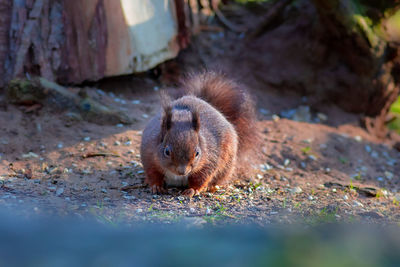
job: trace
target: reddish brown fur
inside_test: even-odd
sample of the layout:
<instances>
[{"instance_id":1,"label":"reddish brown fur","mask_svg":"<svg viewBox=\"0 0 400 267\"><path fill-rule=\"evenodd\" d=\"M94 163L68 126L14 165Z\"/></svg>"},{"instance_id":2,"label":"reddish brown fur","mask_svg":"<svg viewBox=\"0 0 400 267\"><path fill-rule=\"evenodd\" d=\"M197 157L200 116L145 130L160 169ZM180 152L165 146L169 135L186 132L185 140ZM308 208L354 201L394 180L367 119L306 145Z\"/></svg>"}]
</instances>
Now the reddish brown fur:
<instances>
[{"instance_id":1,"label":"reddish brown fur","mask_svg":"<svg viewBox=\"0 0 400 267\"><path fill-rule=\"evenodd\" d=\"M191 74L181 82L181 87L184 94L191 94L201 98L212 105L226 117L234 126L239 137L239 141L237 170L238 174L243 175L247 172L249 163L252 161L257 162L257 157L254 152L261 142L261 135L257 123L254 101L248 93L244 86L226 78L223 74L215 72L204 72L200 74Z\"/></svg>"},{"instance_id":2,"label":"reddish brown fur","mask_svg":"<svg viewBox=\"0 0 400 267\"><path fill-rule=\"evenodd\" d=\"M188 188L183 194L191 196L216 185L227 182L231 179L238 166L238 157L241 161L247 153L257 144L258 136L255 125L255 115L252 101L245 91L235 83L218 74L211 72L207 72L200 74L194 75L183 81L182 86L185 95L173 101L163 96L163 112L159 114L150 121L143 133L141 149L141 156L146 175L146 181L151 187L153 192L158 193L163 191L164 182L172 180L180 182L186 181L183 176L187 176Z\"/></svg>"}]
</instances>

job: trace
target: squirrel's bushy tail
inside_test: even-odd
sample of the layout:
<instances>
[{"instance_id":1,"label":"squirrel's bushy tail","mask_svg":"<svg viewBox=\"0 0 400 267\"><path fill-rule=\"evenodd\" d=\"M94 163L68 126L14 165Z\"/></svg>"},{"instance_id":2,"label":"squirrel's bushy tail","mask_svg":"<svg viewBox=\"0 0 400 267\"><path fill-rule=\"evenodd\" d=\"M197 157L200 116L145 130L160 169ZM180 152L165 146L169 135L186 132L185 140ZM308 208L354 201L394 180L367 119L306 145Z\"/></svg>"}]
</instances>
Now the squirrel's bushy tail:
<instances>
[{"instance_id":1,"label":"squirrel's bushy tail","mask_svg":"<svg viewBox=\"0 0 400 267\"><path fill-rule=\"evenodd\" d=\"M256 148L259 147L261 136L257 124L254 101L243 86L229 79L222 74L211 71L207 71L190 75L182 83L186 94L192 94L208 102L224 115L234 126L239 138L238 163L248 164L250 158L255 159L257 156ZM241 170L244 166L238 166Z\"/></svg>"}]
</instances>

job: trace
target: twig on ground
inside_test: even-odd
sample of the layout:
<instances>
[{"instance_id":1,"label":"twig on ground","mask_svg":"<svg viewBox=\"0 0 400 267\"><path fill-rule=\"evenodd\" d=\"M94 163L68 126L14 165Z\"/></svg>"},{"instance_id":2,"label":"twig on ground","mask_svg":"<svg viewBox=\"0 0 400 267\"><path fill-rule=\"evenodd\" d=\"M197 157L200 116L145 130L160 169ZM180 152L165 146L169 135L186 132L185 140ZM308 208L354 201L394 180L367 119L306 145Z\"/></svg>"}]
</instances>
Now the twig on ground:
<instances>
[{"instance_id":1,"label":"twig on ground","mask_svg":"<svg viewBox=\"0 0 400 267\"><path fill-rule=\"evenodd\" d=\"M112 153L89 153L82 155L82 158L86 158L97 157L101 156L102 157L120 157L120 155Z\"/></svg>"}]
</instances>

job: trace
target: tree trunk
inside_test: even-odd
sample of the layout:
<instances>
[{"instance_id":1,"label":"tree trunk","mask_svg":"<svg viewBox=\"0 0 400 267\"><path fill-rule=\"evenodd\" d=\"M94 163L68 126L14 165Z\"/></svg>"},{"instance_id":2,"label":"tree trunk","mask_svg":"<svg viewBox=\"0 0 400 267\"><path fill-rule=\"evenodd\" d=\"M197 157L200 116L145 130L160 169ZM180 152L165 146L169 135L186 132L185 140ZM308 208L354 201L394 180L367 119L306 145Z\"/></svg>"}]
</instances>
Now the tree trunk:
<instances>
[{"instance_id":1,"label":"tree trunk","mask_svg":"<svg viewBox=\"0 0 400 267\"><path fill-rule=\"evenodd\" d=\"M0 0L0 87L4 86L4 82L5 82L3 73L5 73L7 67L6 62L6 58L8 50L9 42L9 27L11 19L11 10L12 8L11 1L7 0Z\"/></svg>"},{"instance_id":2,"label":"tree trunk","mask_svg":"<svg viewBox=\"0 0 400 267\"><path fill-rule=\"evenodd\" d=\"M400 65L400 49L398 44L394 44L385 34L378 35L373 25L380 23L384 25L384 20L383 15L395 7L399 5L399 1L385 1L331 0L313 0L315 6L319 15L320 21L325 30L322 40L328 46L331 51L335 51L347 65L358 77L359 88L363 90L355 95L350 87L348 92L341 92L344 98L349 96L348 100L353 101L353 105L358 105L363 106L363 111L367 116L365 124L368 130L379 136L383 137L386 133L385 122L390 106L396 99L399 93L399 82L395 75ZM380 30L385 31L385 27L380 25ZM360 103L360 99L365 99L364 103Z\"/></svg>"},{"instance_id":3,"label":"tree trunk","mask_svg":"<svg viewBox=\"0 0 400 267\"><path fill-rule=\"evenodd\" d=\"M138 0L27 0L23 1L13 0L0 0L0 76L0 86L17 77L41 76L49 80L64 83L80 83L87 80L96 80L106 77L145 71L166 60L175 57L179 50L178 35L177 14L174 1Z\"/></svg>"}]
</instances>

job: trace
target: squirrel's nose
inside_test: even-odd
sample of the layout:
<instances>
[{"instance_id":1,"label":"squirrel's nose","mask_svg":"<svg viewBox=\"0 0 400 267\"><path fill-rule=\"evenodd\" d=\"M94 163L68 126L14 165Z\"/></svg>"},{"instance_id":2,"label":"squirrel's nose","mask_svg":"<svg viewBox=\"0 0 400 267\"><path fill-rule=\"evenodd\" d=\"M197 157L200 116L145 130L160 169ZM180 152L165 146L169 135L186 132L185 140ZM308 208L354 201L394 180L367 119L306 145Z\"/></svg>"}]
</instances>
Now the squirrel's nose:
<instances>
[{"instance_id":1,"label":"squirrel's nose","mask_svg":"<svg viewBox=\"0 0 400 267\"><path fill-rule=\"evenodd\" d=\"M176 172L180 175L184 175L188 174L189 170L188 172L188 169L186 165L182 165L178 166L176 170L178 171Z\"/></svg>"}]
</instances>

